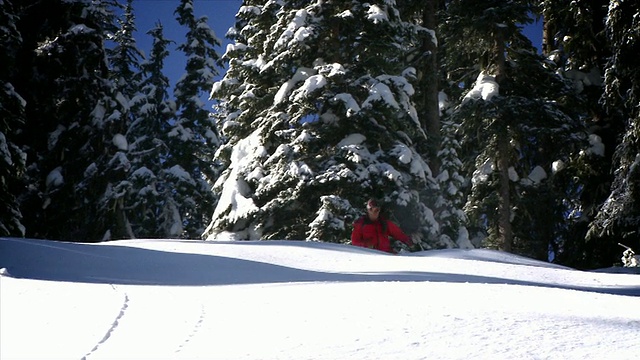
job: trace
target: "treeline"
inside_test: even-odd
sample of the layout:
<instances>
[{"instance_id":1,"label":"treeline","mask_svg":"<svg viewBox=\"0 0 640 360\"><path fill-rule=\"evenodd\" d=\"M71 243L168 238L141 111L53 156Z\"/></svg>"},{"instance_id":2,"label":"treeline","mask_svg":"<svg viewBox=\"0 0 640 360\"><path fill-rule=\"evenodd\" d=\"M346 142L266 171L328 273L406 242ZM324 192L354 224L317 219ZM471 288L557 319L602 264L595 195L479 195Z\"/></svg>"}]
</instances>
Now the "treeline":
<instances>
[{"instance_id":1,"label":"treeline","mask_svg":"<svg viewBox=\"0 0 640 360\"><path fill-rule=\"evenodd\" d=\"M221 57L214 50L219 45L205 18L194 17L192 0L181 0L176 9L176 20L187 32L186 41L175 48L189 59L184 74L169 97L169 81L163 73L163 61L172 49L159 24L147 34L154 39L151 53L144 58L134 42L135 20L131 1L121 5L114 1L2 1L2 41L0 148L0 235L90 241L124 238L293 239L345 242L366 198L373 196L383 199L388 215L421 242L422 249L486 247L499 249L582 268L609 266L621 258L619 242L638 248L638 130L640 74L635 62L640 49L640 6L633 1L435 1L242 1L228 36L232 42ZM543 21L543 48L539 53L522 31L532 21ZM199 96L210 91L217 107L205 110ZM214 77L225 66L224 78L214 84Z\"/></svg>"},{"instance_id":2,"label":"treeline","mask_svg":"<svg viewBox=\"0 0 640 360\"><path fill-rule=\"evenodd\" d=\"M209 91L218 70L215 46L219 45L205 18L195 18L192 1L181 1L175 9L176 23L185 30L186 40L176 48L189 59L184 75L175 86L173 98L169 98L169 80L163 73L163 64L173 42L164 38L162 24L148 31L154 42L148 57L144 59L134 40L135 20L131 0L122 6L115 1L27 1L1 1L3 22L2 32L3 64L1 72L2 92L2 195L0 234L52 239L93 241L140 237L199 237L208 220L215 198L207 182L215 172L210 158L219 140L208 110L203 108L200 96Z\"/></svg>"}]
</instances>

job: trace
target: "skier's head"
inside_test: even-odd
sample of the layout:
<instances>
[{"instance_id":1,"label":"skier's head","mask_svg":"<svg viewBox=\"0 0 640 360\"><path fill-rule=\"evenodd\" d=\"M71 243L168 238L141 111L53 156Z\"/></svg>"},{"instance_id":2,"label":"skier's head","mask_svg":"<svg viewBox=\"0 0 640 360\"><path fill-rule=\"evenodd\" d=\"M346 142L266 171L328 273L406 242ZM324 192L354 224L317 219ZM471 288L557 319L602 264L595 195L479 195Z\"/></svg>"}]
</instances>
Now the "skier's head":
<instances>
[{"instance_id":1,"label":"skier's head","mask_svg":"<svg viewBox=\"0 0 640 360\"><path fill-rule=\"evenodd\" d=\"M377 220L379 216L381 208L380 203L379 201L373 198L372 198L367 201L366 205L367 213L368 217L372 220Z\"/></svg>"}]
</instances>

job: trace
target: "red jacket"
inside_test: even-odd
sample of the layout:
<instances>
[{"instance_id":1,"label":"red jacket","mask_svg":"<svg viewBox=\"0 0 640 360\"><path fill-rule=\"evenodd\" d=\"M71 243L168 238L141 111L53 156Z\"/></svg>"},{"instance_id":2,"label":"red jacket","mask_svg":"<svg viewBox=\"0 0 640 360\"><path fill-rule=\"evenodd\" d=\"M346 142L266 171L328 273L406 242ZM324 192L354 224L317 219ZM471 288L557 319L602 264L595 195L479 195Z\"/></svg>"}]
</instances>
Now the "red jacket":
<instances>
[{"instance_id":1,"label":"red jacket","mask_svg":"<svg viewBox=\"0 0 640 360\"><path fill-rule=\"evenodd\" d=\"M351 241L352 245L381 250L382 251L393 253L389 236L395 239L403 242L409 246L412 246L412 239L402 231L397 225L381 216L375 221L371 221L366 215L355 221L351 237Z\"/></svg>"}]
</instances>

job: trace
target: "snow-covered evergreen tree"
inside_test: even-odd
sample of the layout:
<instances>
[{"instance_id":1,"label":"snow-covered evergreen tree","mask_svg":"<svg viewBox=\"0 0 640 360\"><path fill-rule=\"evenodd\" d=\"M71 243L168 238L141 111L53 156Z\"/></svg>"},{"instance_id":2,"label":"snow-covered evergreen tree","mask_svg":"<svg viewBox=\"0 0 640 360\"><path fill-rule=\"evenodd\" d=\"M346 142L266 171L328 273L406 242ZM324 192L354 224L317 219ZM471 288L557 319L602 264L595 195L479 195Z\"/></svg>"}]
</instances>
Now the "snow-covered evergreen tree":
<instances>
[{"instance_id":1,"label":"snow-covered evergreen tree","mask_svg":"<svg viewBox=\"0 0 640 360\"><path fill-rule=\"evenodd\" d=\"M349 238L351 223L362 210L367 197L374 196L383 199L389 216L398 221L406 232L420 234L426 247L431 247L439 227L426 200L437 185L427 164L415 147L427 139L413 104L415 69L406 64L405 58L423 38L431 36L428 29L403 21L393 0L362 3L357 1L265 2L246 0L238 12L236 26L228 33L235 43L229 46L224 57L229 63L229 69L223 80L215 84L211 96L220 99L218 119L225 142L215 158L226 166L215 188L221 196L206 234L209 239L309 239L342 242Z\"/></svg>"},{"instance_id":2,"label":"snow-covered evergreen tree","mask_svg":"<svg viewBox=\"0 0 640 360\"><path fill-rule=\"evenodd\" d=\"M448 105L446 92L450 92L456 85L450 86L444 77L446 73L441 65L442 51L446 49L441 40L434 35L423 39L407 57L406 61L416 67L417 73L415 103L422 125L428 135L427 142L421 145L423 155L429 160L429 165L437 174L437 179L440 190L437 196L434 208L436 219L442 226L437 247L474 247L469 241L465 215L462 209L465 200L463 185L466 181L462 171L462 163L458 156L459 147L458 131L459 125L447 119L443 111ZM425 0L413 1L399 0L398 5L403 15L416 24L439 31L440 18L446 9L447 1Z\"/></svg>"},{"instance_id":3,"label":"snow-covered evergreen tree","mask_svg":"<svg viewBox=\"0 0 640 360\"><path fill-rule=\"evenodd\" d=\"M132 4L134 0L127 0L123 14L116 20L119 26L118 30L114 33L111 39L115 44L112 49L108 49L109 61L111 69L111 76L116 86L120 93L129 99L133 98L137 91L140 59L144 57L143 53L137 46L135 38L136 27L134 9Z\"/></svg>"},{"instance_id":4,"label":"snow-covered evergreen tree","mask_svg":"<svg viewBox=\"0 0 640 360\"><path fill-rule=\"evenodd\" d=\"M22 38L16 27L16 22L18 21L17 10L12 1L0 1L0 25L0 61L3 65L0 69L0 236L24 236L25 232L18 200L16 196L22 189L21 179L24 172L25 160L24 154L14 142L15 133L21 127L25 120L25 101L17 92L11 81L15 68L17 52L22 42Z\"/></svg>"},{"instance_id":5,"label":"snow-covered evergreen tree","mask_svg":"<svg viewBox=\"0 0 640 360\"><path fill-rule=\"evenodd\" d=\"M606 24L607 34L613 52L606 66L604 102L611 113L618 113L625 119L626 127L620 143L615 149L614 166L614 180L610 194L597 215L589 233L590 241L598 243L600 265L605 265L617 253L616 242L622 241L632 248L640 248L640 240L638 240L638 228L640 224L640 191L636 188L640 183L640 111L637 106L640 102L640 70L637 64L637 55L640 50L640 5L633 1L610 1Z\"/></svg>"},{"instance_id":6,"label":"snow-covered evergreen tree","mask_svg":"<svg viewBox=\"0 0 640 360\"><path fill-rule=\"evenodd\" d=\"M168 99L169 80L162 72L165 60L169 53L167 49L171 41L164 38L162 25L158 24L147 33L154 38L148 60L141 63L141 73L140 92L132 101L132 109L134 119L127 133L129 143L128 150L131 166L127 179L131 185L126 199L128 216L135 236L139 238L173 238L182 236L182 220L175 200L170 181L164 178L168 175L164 168L164 163L170 151L166 142L171 120L175 115L175 103Z\"/></svg>"},{"instance_id":7,"label":"snow-covered evergreen tree","mask_svg":"<svg viewBox=\"0 0 640 360\"><path fill-rule=\"evenodd\" d=\"M167 144L171 152L165 162L167 178L174 193L183 225L183 236L193 238L201 236L208 220L213 211L215 197L210 188L217 175L213 165L213 155L219 145L219 136L214 120L200 98L210 90L217 72L216 63L219 58L214 48L221 44L207 23L208 17L195 18L192 0L181 0L175 14L179 23L187 29L185 42L177 47L187 57L186 72L177 83L174 92L177 110L177 119L172 123Z\"/></svg>"},{"instance_id":8,"label":"snow-covered evergreen tree","mask_svg":"<svg viewBox=\"0 0 640 360\"><path fill-rule=\"evenodd\" d=\"M618 256L613 254L617 250L616 239L601 241L592 236L592 241L587 239L587 232L599 209L609 195L616 166L613 161L613 151L621 140L625 124L624 116L617 110L607 109L601 99L604 90L603 79L606 64L611 55L611 47L606 35L605 24L609 0L580 0L568 2L560 0L544 0L541 7L544 20L543 48L547 57L558 65L559 72L571 82L577 93L583 100L579 110L585 120L589 135L589 141L581 155L581 164L574 179L567 177L565 183L574 183L574 189L570 191L571 200L567 199L567 221L563 234L558 240L554 250L556 261L573 267L586 268L609 266Z\"/></svg>"},{"instance_id":9,"label":"snow-covered evergreen tree","mask_svg":"<svg viewBox=\"0 0 640 360\"><path fill-rule=\"evenodd\" d=\"M420 26L434 30L431 36L424 36L415 45L412 50L406 54L405 61L416 69L416 79L413 83L417 93L413 98L423 128L428 134L427 143L421 144L424 149L423 154L429 161L430 166L434 172L439 173L440 160L438 153L441 147L441 129L439 99L441 71L439 55L439 42L436 37L439 15L444 9L445 1L435 0L396 0L398 6L404 19Z\"/></svg>"},{"instance_id":10,"label":"snow-covered evergreen tree","mask_svg":"<svg viewBox=\"0 0 640 360\"><path fill-rule=\"evenodd\" d=\"M499 1L478 2L462 0L451 2L448 7L447 31L448 63L450 69L468 69L452 82L465 85L468 90L452 115L452 119L459 124L464 135L462 156L465 162L476 161L467 172L472 179L466 210L476 232L485 233L487 237L485 244L543 259L547 258L549 247L564 219L562 199L566 196L563 189L554 188L553 177L577 156L584 138L582 126L572 108L575 93L568 83L554 72L554 66L536 53L530 42L522 33L521 24L529 23L534 1L513 1L506 4ZM468 77L473 74L478 77L473 81Z\"/></svg>"},{"instance_id":11,"label":"snow-covered evergreen tree","mask_svg":"<svg viewBox=\"0 0 640 360\"><path fill-rule=\"evenodd\" d=\"M136 76L142 53L137 47L134 37L135 27L135 19L131 0L124 7L124 12L117 21L119 27L111 37L115 45L106 51L110 67L109 80L110 91L106 92L93 113L95 123L101 131L103 149L96 153L95 161L90 166L90 171L85 172L85 178L77 189L87 192L87 196L95 207L91 238L105 240L135 237L129 220L125 196L132 186L127 178L131 165L128 155L129 145L127 134L133 118L130 102L136 95L139 81Z\"/></svg>"},{"instance_id":12,"label":"snow-covered evergreen tree","mask_svg":"<svg viewBox=\"0 0 640 360\"><path fill-rule=\"evenodd\" d=\"M458 153L461 149L458 136L460 125L446 119L442 123L442 132L441 136L442 142L441 149L439 153L440 163L440 172L436 179L439 185L441 195L436 206L438 210L436 214L436 218L441 225L440 242L443 247L452 248L473 248L466 225L468 221L467 215L463 211L465 200L464 192L465 180L463 174L464 168Z\"/></svg>"},{"instance_id":13,"label":"snow-covered evergreen tree","mask_svg":"<svg viewBox=\"0 0 640 360\"><path fill-rule=\"evenodd\" d=\"M24 41L18 65L20 70L20 85L29 91L21 92L27 101L26 123L20 134L21 144L27 153L27 172L26 179L29 184L28 192L22 196L23 212L31 215L25 222L28 236L56 239L97 239L101 236L93 233L95 217L95 194L102 194L103 190L84 186L84 182L94 169L93 165L99 154L113 146L110 138L106 144L104 124L99 121L101 107L99 103L112 92L104 45L104 41L115 29L115 22L112 10L116 7L112 1L90 2L79 1L27 1L24 5L20 30Z\"/></svg>"}]
</instances>

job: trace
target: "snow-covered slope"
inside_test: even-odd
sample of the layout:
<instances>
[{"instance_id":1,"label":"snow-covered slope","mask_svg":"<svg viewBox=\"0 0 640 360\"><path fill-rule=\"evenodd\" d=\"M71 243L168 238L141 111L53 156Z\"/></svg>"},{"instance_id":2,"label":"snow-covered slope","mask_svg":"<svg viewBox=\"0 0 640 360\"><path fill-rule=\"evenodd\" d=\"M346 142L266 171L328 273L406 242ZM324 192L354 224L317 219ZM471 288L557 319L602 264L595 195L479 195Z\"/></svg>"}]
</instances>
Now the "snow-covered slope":
<instances>
[{"instance_id":1,"label":"snow-covered slope","mask_svg":"<svg viewBox=\"0 0 640 360\"><path fill-rule=\"evenodd\" d=\"M164 240L136 240L94 244L83 244L21 239L0 239L0 358L5 359L196 359L545 359L633 359L640 351L639 275L583 272L508 254L485 250L450 250L422 252L396 256L350 246L310 242L211 242Z\"/></svg>"}]
</instances>

